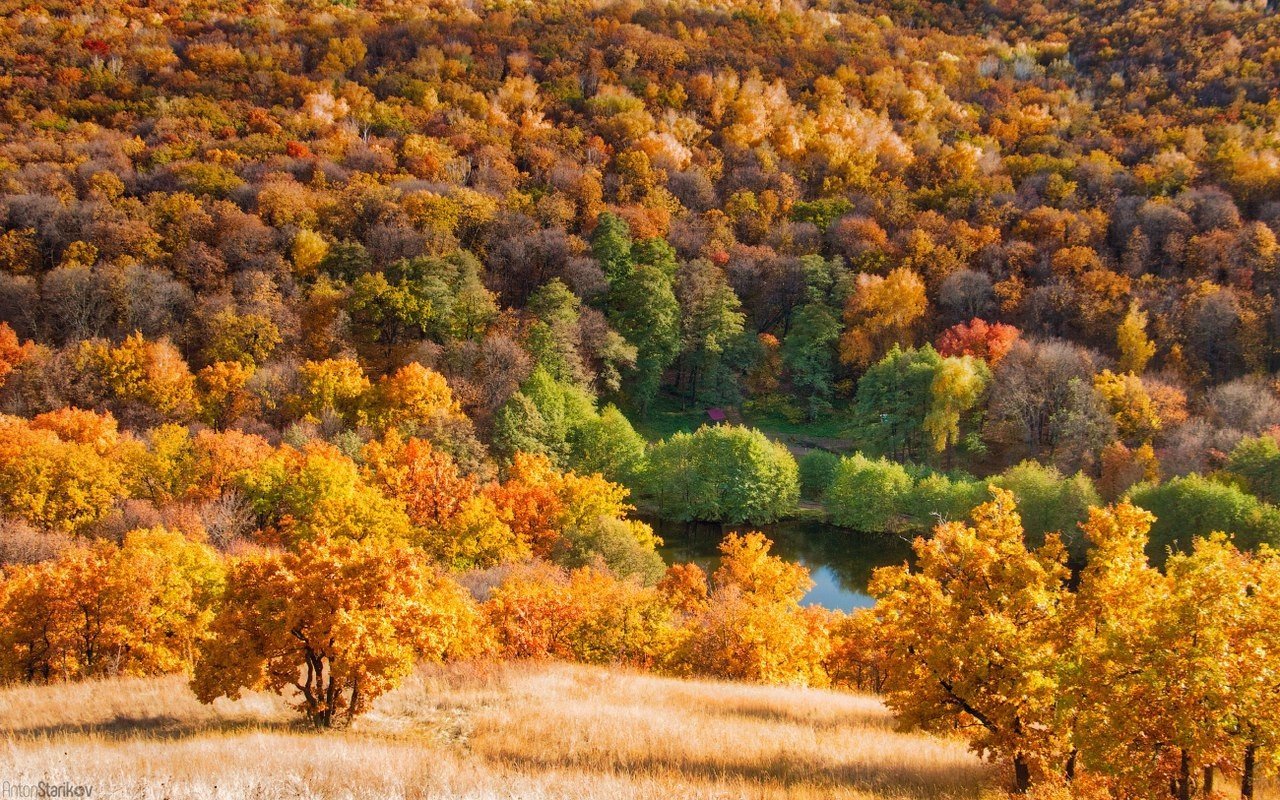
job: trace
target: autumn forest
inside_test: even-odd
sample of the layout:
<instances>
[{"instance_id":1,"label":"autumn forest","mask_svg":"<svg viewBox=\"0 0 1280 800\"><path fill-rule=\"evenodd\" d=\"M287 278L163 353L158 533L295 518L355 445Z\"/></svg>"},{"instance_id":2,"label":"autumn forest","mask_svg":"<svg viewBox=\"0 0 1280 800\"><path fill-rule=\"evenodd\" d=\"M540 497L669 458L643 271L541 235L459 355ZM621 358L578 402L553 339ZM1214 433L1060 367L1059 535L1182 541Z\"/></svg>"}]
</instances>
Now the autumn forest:
<instances>
[{"instance_id":1,"label":"autumn forest","mask_svg":"<svg viewBox=\"0 0 1280 800\"><path fill-rule=\"evenodd\" d=\"M0 777L147 797L193 749L272 735L304 766L296 794L247 773L222 786L231 796L391 796L327 783L315 765L337 745L366 755L417 740L468 779L403 779L401 797L506 797L477 777L538 797L1030 798L1065 800L1280 798L1280 13L1262 0L165 0L0 0L0 739ZM513 730L535 705L524 680L571 698L589 684L635 724L672 725L674 711L755 702L768 712L707 722L695 755L611 751L561 764L549 730L481 752L484 708L500 704ZM855 585L867 607L829 608L809 598L815 575L775 547L784 525L805 524L883 555ZM819 738L821 707L871 714L844 766L839 743L804 762L800 743L748 757L763 742ZM73 692L114 698L107 722L55 724L35 718ZM718 555L694 564L671 557L667 531L715 530ZM175 779L169 797L224 796ZM59 751L95 746L79 775Z\"/></svg>"}]
</instances>

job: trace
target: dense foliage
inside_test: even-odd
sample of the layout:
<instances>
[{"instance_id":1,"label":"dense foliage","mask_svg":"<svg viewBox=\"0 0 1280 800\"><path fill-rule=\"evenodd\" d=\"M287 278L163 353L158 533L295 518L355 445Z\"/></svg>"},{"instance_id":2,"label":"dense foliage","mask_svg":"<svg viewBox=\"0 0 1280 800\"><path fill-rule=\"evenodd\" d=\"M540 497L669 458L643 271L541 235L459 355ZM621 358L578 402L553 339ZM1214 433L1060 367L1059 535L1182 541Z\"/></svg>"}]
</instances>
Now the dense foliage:
<instances>
[{"instance_id":1,"label":"dense foliage","mask_svg":"<svg viewBox=\"0 0 1280 800\"><path fill-rule=\"evenodd\" d=\"M0 678L35 682L187 671L201 700L262 688L287 693L317 726L344 725L421 661L457 657L566 658L728 678L883 690L904 722L959 732L1047 792L1185 797L1219 771L1276 770L1276 554L1280 541L1280 138L1280 22L1269 2L754 2L260 2L0 2ZM800 605L809 580L756 533L727 537L717 571L664 563L632 503L670 519L762 524L794 515L803 497L861 533L918 531L917 566L880 573L877 610L846 616Z\"/></svg>"},{"instance_id":2,"label":"dense foliage","mask_svg":"<svg viewBox=\"0 0 1280 800\"><path fill-rule=\"evenodd\" d=\"M1082 527L1091 544L1088 561L1073 589L1062 542L1051 535L1040 548L1028 548L1012 494L996 489L993 500L975 509L973 525L944 523L929 540L916 540L917 567L879 569L872 587L878 601L874 613L885 696L904 721L935 730L961 730L978 752L1011 762L1015 786L1023 793L1037 783L1046 797L1189 797L1199 792L1212 796L1216 769L1240 778L1242 796L1251 797L1258 764L1273 766L1279 690L1268 676L1275 668L1278 622L1272 606L1280 577L1280 560L1272 549L1254 557L1240 551L1221 533L1197 539L1189 552L1173 556L1163 573L1149 565L1145 552L1153 515L1128 502L1092 509Z\"/></svg>"}]
</instances>

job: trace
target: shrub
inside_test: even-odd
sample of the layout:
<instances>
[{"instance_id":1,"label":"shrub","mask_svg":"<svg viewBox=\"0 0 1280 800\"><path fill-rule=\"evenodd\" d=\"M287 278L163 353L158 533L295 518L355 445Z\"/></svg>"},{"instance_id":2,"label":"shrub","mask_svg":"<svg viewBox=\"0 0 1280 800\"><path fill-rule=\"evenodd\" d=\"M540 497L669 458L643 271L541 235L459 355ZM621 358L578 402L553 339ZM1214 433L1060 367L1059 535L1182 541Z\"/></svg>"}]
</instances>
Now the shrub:
<instances>
[{"instance_id":1,"label":"shrub","mask_svg":"<svg viewBox=\"0 0 1280 800\"><path fill-rule=\"evenodd\" d=\"M1268 435L1244 439L1233 449L1227 464L1227 470L1244 480L1247 490L1267 502L1273 503L1280 502L1280 444L1275 437Z\"/></svg>"},{"instance_id":2,"label":"shrub","mask_svg":"<svg viewBox=\"0 0 1280 800\"><path fill-rule=\"evenodd\" d=\"M833 453L822 450L811 450L799 459L798 464L801 497L812 500L820 500L830 486L841 458Z\"/></svg>"},{"instance_id":3,"label":"shrub","mask_svg":"<svg viewBox=\"0 0 1280 800\"><path fill-rule=\"evenodd\" d=\"M583 473L599 473L610 480L630 485L634 485L644 468L646 442L634 429L626 417L613 405L607 405L597 417L585 421L570 436L569 464L576 471Z\"/></svg>"},{"instance_id":4,"label":"shrub","mask_svg":"<svg viewBox=\"0 0 1280 800\"><path fill-rule=\"evenodd\" d=\"M1067 478L1056 468L1042 465L1034 461L1025 461L1007 470L991 482L997 486L1010 490L1015 497L1028 541L1036 545L1042 543L1046 534L1053 532L1060 533L1075 559L1083 555L1084 541L1077 526L1087 518L1089 506L1101 505L1101 500L1091 480L1081 472Z\"/></svg>"},{"instance_id":5,"label":"shrub","mask_svg":"<svg viewBox=\"0 0 1280 800\"><path fill-rule=\"evenodd\" d=\"M927 474L915 483L905 499L904 511L912 527L921 530L928 530L940 522L968 519L971 509L989 499L985 482L965 476L954 477L939 473Z\"/></svg>"},{"instance_id":6,"label":"shrub","mask_svg":"<svg viewBox=\"0 0 1280 800\"><path fill-rule=\"evenodd\" d=\"M907 497L913 486L912 480L903 465L884 459L871 460L860 454L840 460L833 480L826 494L826 507L834 524L867 532L884 532L896 528L901 522Z\"/></svg>"},{"instance_id":7,"label":"shrub","mask_svg":"<svg viewBox=\"0 0 1280 800\"><path fill-rule=\"evenodd\" d=\"M793 512L799 497L798 466L785 447L771 441L759 431L739 426L705 426L692 434L678 433L654 447L650 455L646 491L657 503L662 516L683 521L699 520L759 524L775 521Z\"/></svg>"},{"instance_id":8,"label":"shrub","mask_svg":"<svg viewBox=\"0 0 1280 800\"><path fill-rule=\"evenodd\" d=\"M1264 543L1273 545L1280 544L1280 510L1237 488L1196 474L1172 479L1160 485L1147 484L1136 487L1131 494L1132 501L1157 516L1152 528L1148 552L1155 559L1162 559L1169 549L1185 551L1194 539L1218 531L1234 535L1236 543L1240 548L1252 548Z\"/></svg>"}]
</instances>

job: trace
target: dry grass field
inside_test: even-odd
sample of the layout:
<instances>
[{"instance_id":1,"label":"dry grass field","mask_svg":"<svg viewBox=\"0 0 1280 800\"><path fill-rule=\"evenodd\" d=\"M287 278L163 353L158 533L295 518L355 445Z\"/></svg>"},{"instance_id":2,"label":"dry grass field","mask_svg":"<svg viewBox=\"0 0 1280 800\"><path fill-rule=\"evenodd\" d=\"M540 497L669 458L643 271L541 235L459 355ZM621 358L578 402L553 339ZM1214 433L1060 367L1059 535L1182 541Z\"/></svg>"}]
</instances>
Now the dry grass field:
<instances>
[{"instance_id":1,"label":"dry grass field","mask_svg":"<svg viewBox=\"0 0 1280 800\"><path fill-rule=\"evenodd\" d=\"M115 680L49 687L20 687L0 691L0 782L93 785L93 797L186 798L490 798L612 800L616 798L973 798L1000 781L998 773L969 754L962 742L894 732L889 715L876 699L833 692L666 679L630 672L562 664L511 664L480 668L464 666L424 669L348 730L320 734L300 726L280 700L263 694L202 707L179 678Z\"/></svg>"}]
</instances>

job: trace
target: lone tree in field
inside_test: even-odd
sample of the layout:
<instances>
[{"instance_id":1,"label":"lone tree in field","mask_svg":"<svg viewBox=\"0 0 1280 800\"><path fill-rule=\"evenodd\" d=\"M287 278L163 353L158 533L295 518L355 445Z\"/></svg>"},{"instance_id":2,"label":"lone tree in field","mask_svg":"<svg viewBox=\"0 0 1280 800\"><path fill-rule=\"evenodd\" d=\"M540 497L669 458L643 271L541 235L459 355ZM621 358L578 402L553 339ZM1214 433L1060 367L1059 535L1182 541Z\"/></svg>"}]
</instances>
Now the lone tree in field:
<instances>
[{"instance_id":1,"label":"lone tree in field","mask_svg":"<svg viewBox=\"0 0 1280 800\"><path fill-rule=\"evenodd\" d=\"M993 487L994 499L973 510L973 527L957 522L940 524L931 539L917 538L914 547L919 562L915 569L904 566L878 569L872 583L880 640L886 652L886 701L904 723L934 730L960 730L968 736L972 748L990 758L1011 760L1018 792L1026 792L1034 775L1046 774L1061 762L1066 742L1054 720L1060 662L1059 629L1069 603L1065 551L1057 537L1050 535L1042 548L1029 552L1011 492Z\"/></svg>"},{"instance_id":2,"label":"lone tree in field","mask_svg":"<svg viewBox=\"0 0 1280 800\"><path fill-rule=\"evenodd\" d=\"M438 576L423 554L405 544L371 538L359 541L324 537L300 544L295 552L255 554L238 561L230 570L223 604L212 624L212 639L203 646L191 686L199 699L206 704L223 695L235 700L244 689L265 689L283 694L295 689L298 698L294 706L322 729L348 723L382 694L398 685L419 659L436 660L464 651L478 642L478 612L463 589L449 579Z\"/></svg>"}]
</instances>

